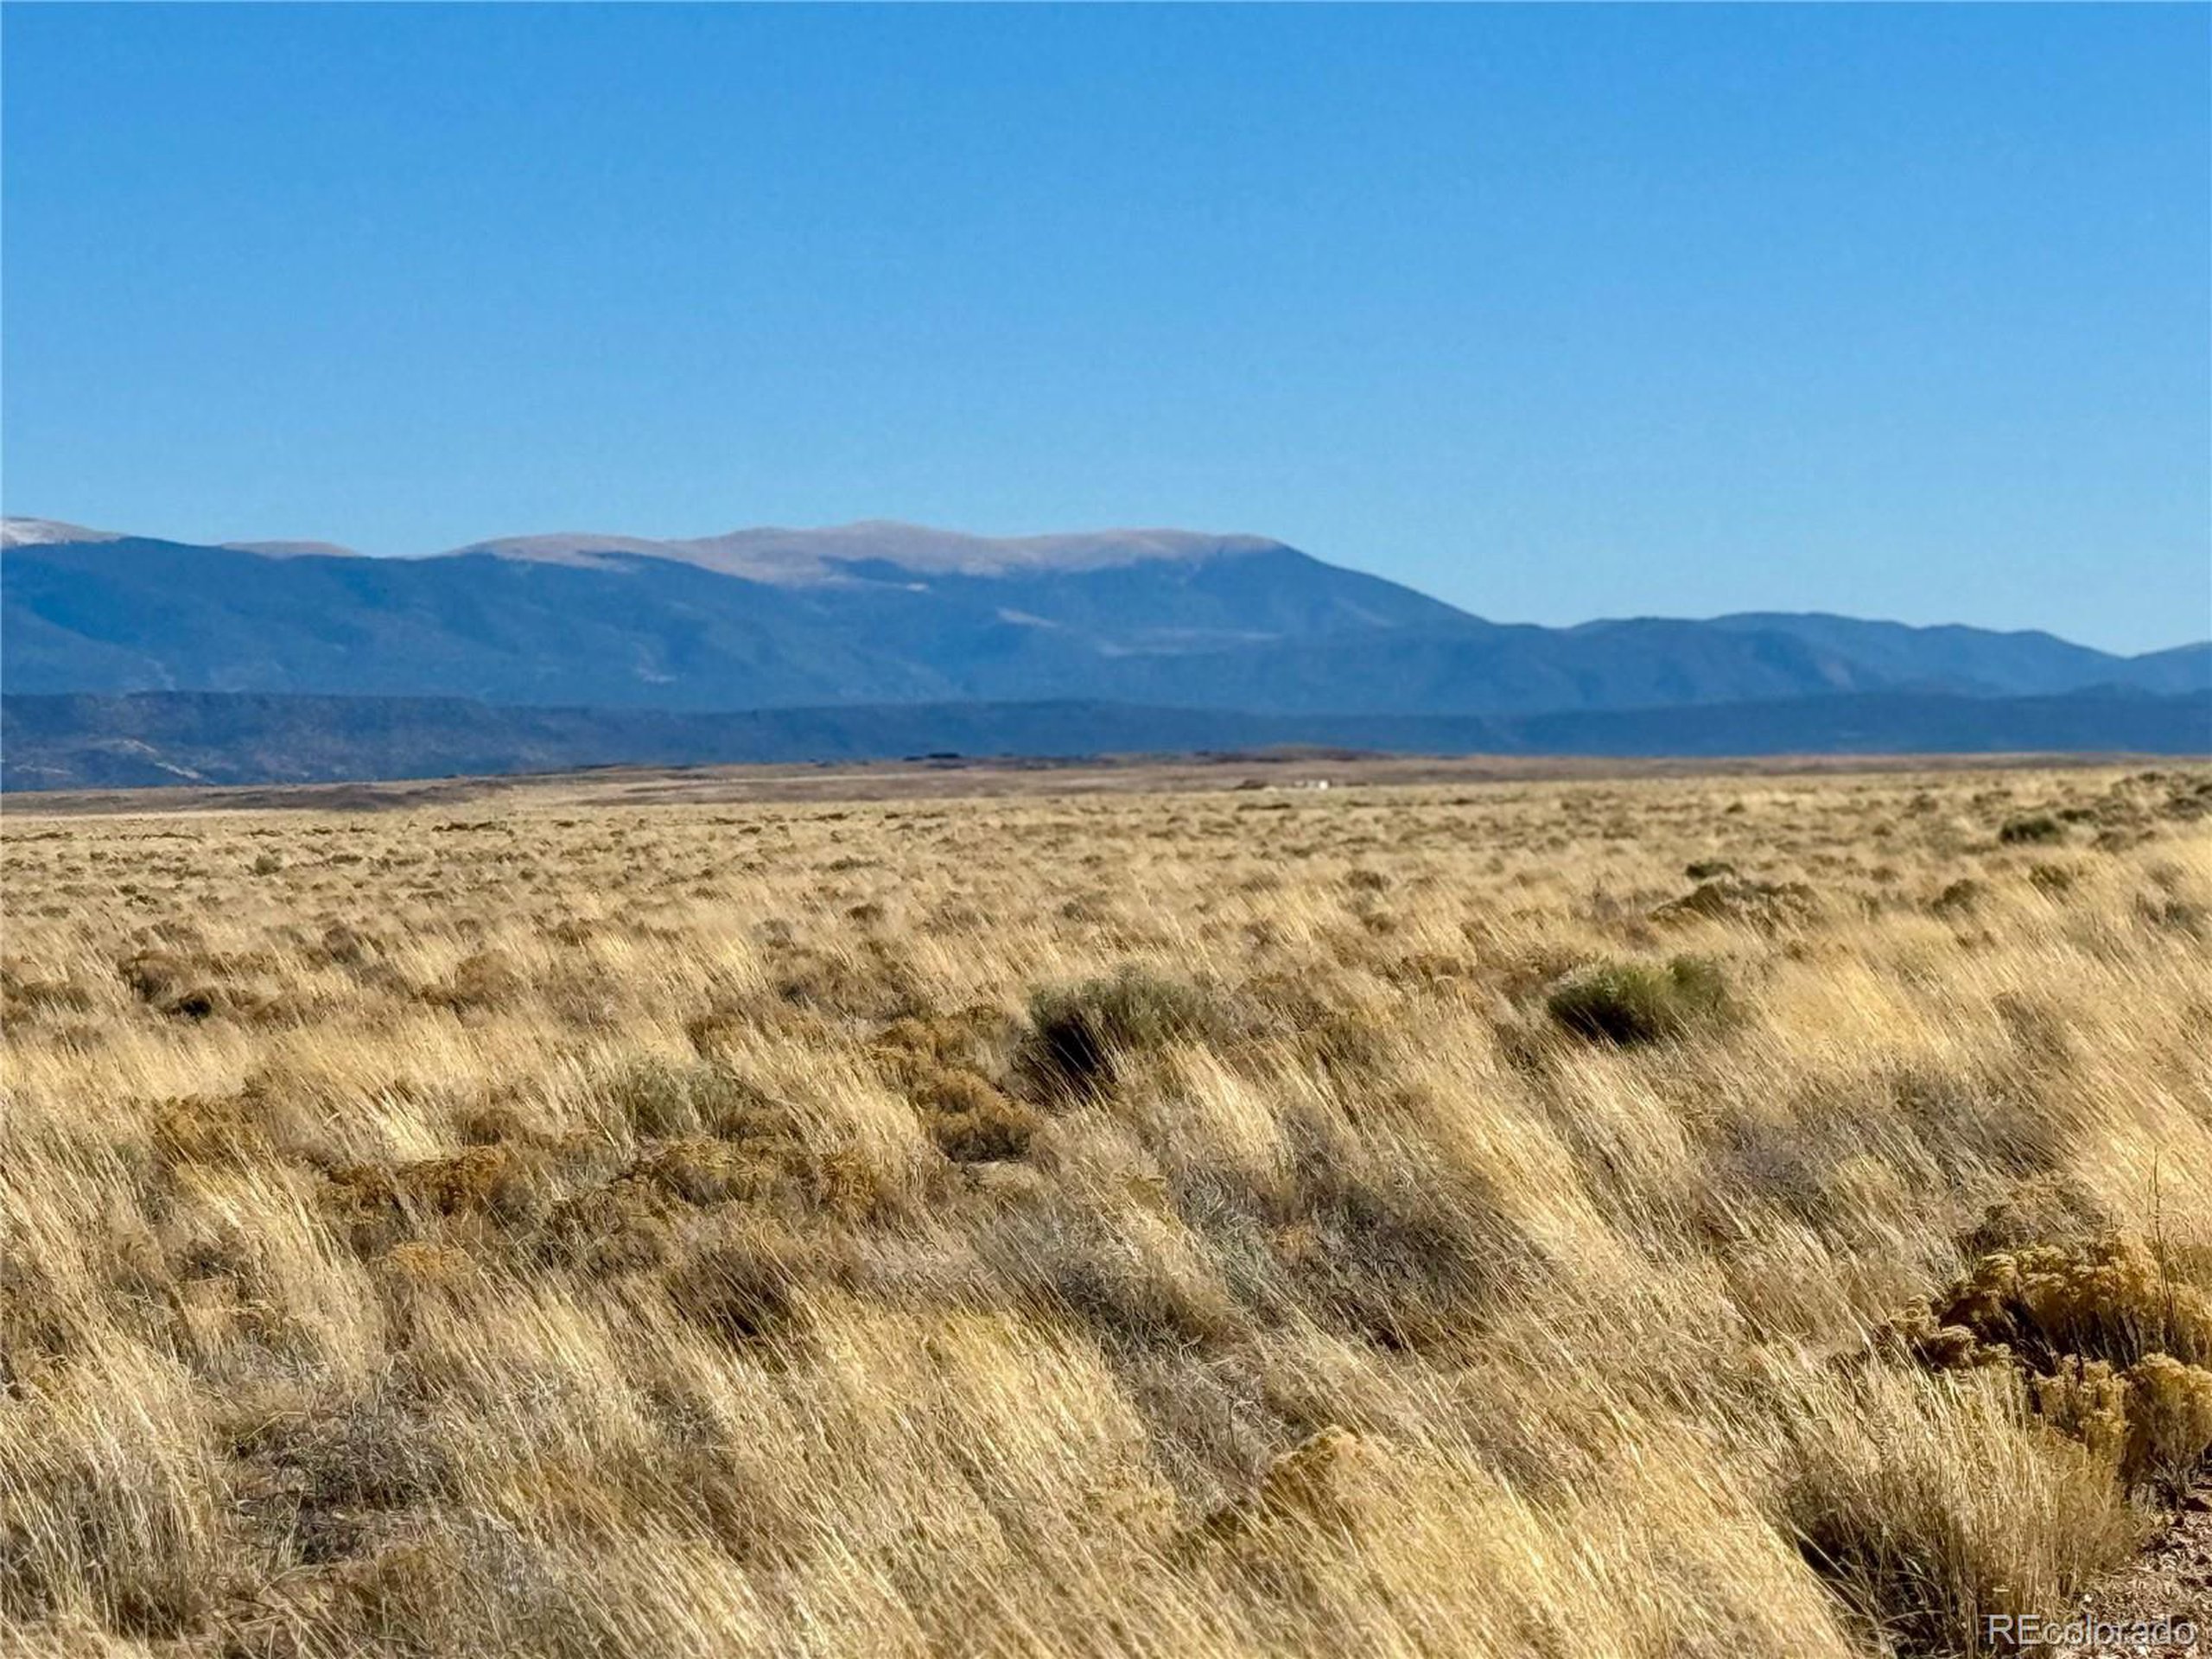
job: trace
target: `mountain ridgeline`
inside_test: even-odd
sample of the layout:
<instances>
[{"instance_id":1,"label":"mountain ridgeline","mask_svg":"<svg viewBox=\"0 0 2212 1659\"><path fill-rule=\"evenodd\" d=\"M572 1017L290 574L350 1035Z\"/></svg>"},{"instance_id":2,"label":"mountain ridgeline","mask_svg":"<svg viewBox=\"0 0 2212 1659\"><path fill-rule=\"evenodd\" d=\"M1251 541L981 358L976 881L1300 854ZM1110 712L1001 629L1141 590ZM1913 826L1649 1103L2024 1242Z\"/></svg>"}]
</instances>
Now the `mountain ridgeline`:
<instances>
[{"instance_id":1,"label":"mountain ridgeline","mask_svg":"<svg viewBox=\"0 0 2212 1659\"><path fill-rule=\"evenodd\" d=\"M1999 699L1893 691L1666 709L1510 715L1274 715L1077 702L856 705L708 714L640 709L498 707L466 700L156 692L119 696L9 696L0 699L0 790L327 783L564 771L605 766L671 766L1008 756L1049 758L1324 748L1382 753L1714 757L1834 753L1882 754L2120 753L2190 756L2212 750L2212 692L2160 697L2107 692Z\"/></svg>"},{"instance_id":2,"label":"mountain ridgeline","mask_svg":"<svg viewBox=\"0 0 2212 1659\"><path fill-rule=\"evenodd\" d=\"M981 706L1058 704L1243 715L1281 741L1338 741L1347 720L1446 721L1433 734L1517 746L1548 717L1706 709L1700 720L1630 723L1643 746L1667 732L1697 753L1727 753L1732 729L1756 737L1740 709L1866 698L1860 711L1799 721L1810 747L1898 747L1908 734L1881 728L1883 712L1973 748L1978 719L1992 739L2008 728L2005 701L2087 699L2056 726L2088 747L2126 747L2130 730L2203 731L2190 708L2212 685L2212 645L2121 658L2048 636L1788 614L1606 620L1562 629L1491 623L1389 581L1336 567L1275 541L1160 530L993 540L887 523L816 531L755 530L691 542L574 534L489 542L424 558L371 558L316 543L201 545L10 518L0 579L8 696L163 693L292 696L462 700L494 707L699 715L771 710L934 709L969 743L1010 750L1036 719L1005 716L1001 744ZM2116 715L2129 701L2178 699L2160 715ZM871 715L933 747L911 716ZM1130 717L1108 726L1168 729L1174 721ZM645 726L605 725L608 743Z\"/></svg>"}]
</instances>

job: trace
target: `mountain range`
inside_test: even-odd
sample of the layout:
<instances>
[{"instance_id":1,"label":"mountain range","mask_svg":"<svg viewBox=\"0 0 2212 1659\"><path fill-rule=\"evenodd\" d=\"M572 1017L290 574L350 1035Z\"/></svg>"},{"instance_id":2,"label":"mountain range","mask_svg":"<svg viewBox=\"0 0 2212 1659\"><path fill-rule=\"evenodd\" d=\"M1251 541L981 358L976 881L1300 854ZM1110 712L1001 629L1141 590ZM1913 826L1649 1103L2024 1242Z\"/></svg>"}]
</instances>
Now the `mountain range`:
<instances>
[{"instance_id":1,"label":"mountain range","mask_svg":"<svg viewBox=\"0 0 2212 1659\"><path fill-rule=\"evenodd\" d=\"M1804 729L1866 734L1863 747L1897 748L1872 718L1911 708L1916 729L2004 728L2001 701L2087 698L2075 747L2119 747L2126 700L2189 698L2212 691L2212 643L2120 657L2040 633L1900 625L1821 614L1750 613L1697 620L1631 617L1558 628L1489 622L1395 582L1332 565L1273 539L1160 529L994 539L885 522L820 530L757 529L690 541L572 533L488 541L423 557L366 557L325 543L194 543L11 518L0 533L0 687L9 696L224 693L339 698L456 699L492 707L707 715L743 711L1054 704L1239 714L1294 741L1351 718L1476 721L1707 709L1709 717L1679 728L1699 753L1725 752L1734 707L1873 697L1862 719L1835 709ZM2212 736L2179 706L2161 717ZM971 741L982 732L972 710L960 723ZM1528 726L1487 728L1499 743Z\"/></svg>"},{"instance_id":2,"label":"mountain range","mask_svg":"<svg viewBox=\"0 0 2212 1659\"><path fill-rule=\"evenodd\" d=\"M115 696L0 696L0 789L131 788L166 785L301 784L563 771L611 765L665 766L970 757L1225 753L1295 748L1427 754L1651 756L2117 753L2183 756L2212 751L2212 692L2172 696L2087 692L2053 696L1969 699L1940 694L1885 692L1648 709L1508 715L1276 715L1075 702L856 705L708 714L656 710L498 707L468 700L156 692Z\"/></svg>"}]
</instances>

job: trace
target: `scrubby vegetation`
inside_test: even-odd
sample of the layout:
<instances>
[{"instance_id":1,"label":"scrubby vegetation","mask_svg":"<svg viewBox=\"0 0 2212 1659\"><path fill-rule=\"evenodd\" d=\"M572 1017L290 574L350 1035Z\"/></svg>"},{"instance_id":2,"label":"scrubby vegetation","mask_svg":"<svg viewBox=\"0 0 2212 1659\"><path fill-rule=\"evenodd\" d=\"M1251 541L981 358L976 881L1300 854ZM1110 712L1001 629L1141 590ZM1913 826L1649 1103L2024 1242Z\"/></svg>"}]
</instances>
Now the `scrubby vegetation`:
<instances>
[{"instance_id":1,"label":"scrubby vegetation","mask_svg":"<svg viewBox=\"0 0 2212 1659\"><path fill-rule=\"evenodd\" d=\"M1580 1036L1626 1046L1685 1036L1698 1026L1726 1018L1732 1007L1724 977L1713 962L1681 955L1662 965L1639 963L1606 964L1573 974L1548 993L1546 1007L1564 1029Z\"/></svg>"},{"instance_id":2,"label":"scrubby vegetation","mask_svg":"<svg viewBox=\"0 0 2212 1659\"><path fill-rule=\"evenodd\" d=\"M1977 1652L1986 1614L2075 1608L2135 1555L2212 1450L2212 862L2202 771L2170 769L823 803L610 804L552 785L398 813L14 817L4 826L6 1109L0 1143L0 1650L49 1655L1402 1654L1822 1656Z\"/></svg>"}]
</instances>

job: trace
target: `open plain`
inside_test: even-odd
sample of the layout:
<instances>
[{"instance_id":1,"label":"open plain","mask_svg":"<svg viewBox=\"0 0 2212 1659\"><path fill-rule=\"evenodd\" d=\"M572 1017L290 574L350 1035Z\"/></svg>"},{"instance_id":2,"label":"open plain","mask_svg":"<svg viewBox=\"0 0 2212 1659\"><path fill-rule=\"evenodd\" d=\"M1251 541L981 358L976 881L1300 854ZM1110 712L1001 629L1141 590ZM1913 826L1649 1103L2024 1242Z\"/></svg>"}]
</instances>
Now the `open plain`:
<instances>
[{"instance_id":1,"label":"open plain","mask_svg":"<svg viewBox=\"0 0 2212 1659\"><path fill-rule=\"evenodd\" d=\"M2205 1618L2208 1565L2170 1541L2212 1440L2212 774L2192 766L1389 779L1308 761L1251 774L1198 766L1077 793L1047 772L1001 794L809 782L768 799L552 784L170 812L152 795L10 813L4 828L5 1116L0 1141L0 1649L48 1655L1357 1654L1833 1656L2002 1649L1986 1619L2093 1606Z\"/></svg>"}]
</instances>

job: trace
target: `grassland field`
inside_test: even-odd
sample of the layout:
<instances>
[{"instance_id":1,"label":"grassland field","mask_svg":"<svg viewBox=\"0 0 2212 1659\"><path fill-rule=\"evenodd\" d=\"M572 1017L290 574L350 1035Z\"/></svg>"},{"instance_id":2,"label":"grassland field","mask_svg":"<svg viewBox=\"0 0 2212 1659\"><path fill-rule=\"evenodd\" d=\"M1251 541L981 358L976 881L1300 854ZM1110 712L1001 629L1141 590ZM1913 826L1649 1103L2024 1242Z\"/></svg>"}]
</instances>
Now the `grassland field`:
<instances>
[{"instance_id":1,"label":"grassland field","mask_svg":"<svg viewBox=\"0 0 2212 1659\"><path fill-rule=\"evenodd\" d=\"M355 810L14 810L0 825L4 1090L0 1151L0 1651L29 1656L1463 1655L1781 1659L2001 1649L1986 1618L2091 1607L2211 1618L2212 1564L2169 1547L2212 1449L2212 767L2164 766L1548 778L1351 776L1330 789L1232 788L1220 770L981 793L812 785L769 799L550 785L349 799Z\"/></svg>"}]
</instances>

